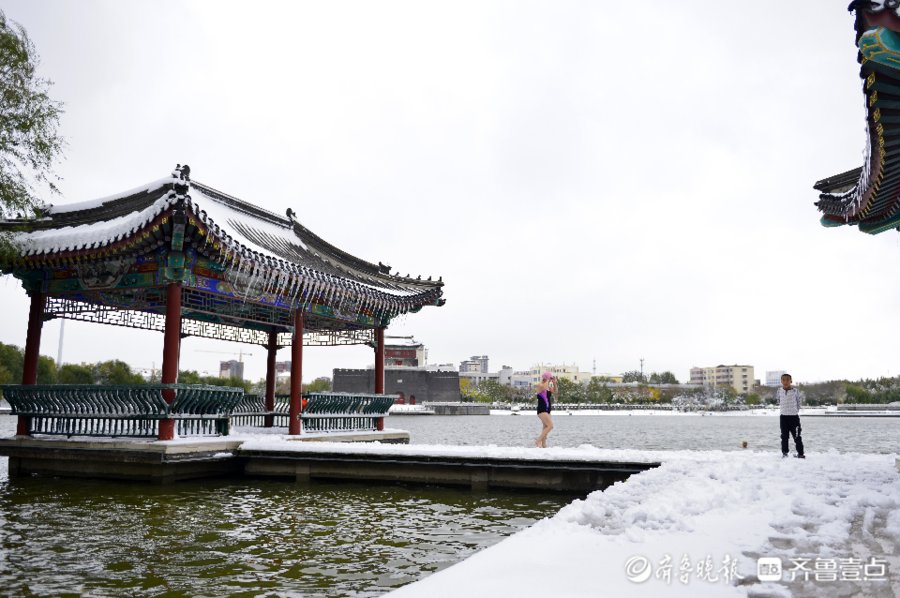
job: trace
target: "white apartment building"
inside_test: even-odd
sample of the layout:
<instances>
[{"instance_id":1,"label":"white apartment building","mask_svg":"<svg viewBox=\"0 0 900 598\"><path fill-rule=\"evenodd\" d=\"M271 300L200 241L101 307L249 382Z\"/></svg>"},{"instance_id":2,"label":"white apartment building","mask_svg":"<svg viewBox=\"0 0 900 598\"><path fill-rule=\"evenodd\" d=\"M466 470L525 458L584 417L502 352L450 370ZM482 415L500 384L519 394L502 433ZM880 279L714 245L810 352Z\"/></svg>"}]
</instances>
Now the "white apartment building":
<instances>
[{"instance_id":1,"label":"white apartment building","mask_svg":"<svg viewBox=\"0 0 900 598\"><path fill-rule=\"evenodd\" d=\"M530 370L526 370L522 371L513 371L510 376L509 385L515 388L525 388L527 389L532 387L534 383L532 381L532 374Z\"/></svg>"},{"instance_id":2,"label":"white apartment building","mask_svg":"<svg viewBox=\"0 0 900 598\"><path fill-rule=\"evenodd\" d=\"M459 371L459 380L468 380L470 385L476 385L486 380L493 380L499 382L500 376L499 372L462 371L461 371Z\"/></svg>"},{"instance_id":3,"label":"white apartment building","mask_svg":"<svg viewBox=\"0 0 900 598\"><path fill-rule=\"evenodd\" d=\"M737 393L746 393L750 391L754 383L754 367L750 365L736 365L720 365L713 367L693 367L690 371L690 383L712 388L732 387Z\"/></svg>"},{"instance_id":4,"label":"white apartment building","mask_svg":"<svg viewBox=\"0 0 900 598\"><path fill-rule=\"evenodd\" d=\"M781 376L787 372L784 370L777 370L775 371L766 371L766 386L772 387L781 386Z\"/></svg>"},{"instance_id":5,"label":"white apartment building","mask_svg":"<svg viewBox=\"0 0 900 598\"><path fill-rule=\"evenodd\" d=\"M472 356L469 360L465 360L461 362L459 370L460 374L467 372L474 372L487 373L489 370L489 359L487 355L482 355L480 356Z\"/></svg>"},{"instance_id":6,"label":"white apartment building","mask_svg":"<svg viewBox=\"0 0 900 598\"><path fill-rule=\"evenodd\" d=\"M580 371L577 365L574 364L570 365L542 364L533 365L530 371L531 383L536 384L540 381L543 373L549 371L559 378L564 378L576 383L587 384L592 377L592 373Z\"/></svg>"}]
</instances>

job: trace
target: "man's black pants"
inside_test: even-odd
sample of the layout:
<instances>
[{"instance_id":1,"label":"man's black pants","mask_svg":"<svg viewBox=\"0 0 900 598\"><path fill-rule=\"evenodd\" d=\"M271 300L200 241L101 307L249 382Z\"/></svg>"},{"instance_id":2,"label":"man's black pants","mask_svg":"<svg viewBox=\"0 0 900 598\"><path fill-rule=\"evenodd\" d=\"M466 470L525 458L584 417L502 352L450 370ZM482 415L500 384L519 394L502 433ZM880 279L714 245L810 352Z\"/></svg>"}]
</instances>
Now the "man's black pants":
<instances>
[{"instance_id":1,"label":"man's black pants","mask_svg":"<svg viewBox=\"0 0 900 598\"><path fill-rule=\"evenodd\" d=\"M802 430L799 415L780 415L781 445L783 455L788 453L788 439L789 435L793 437L796 447L798 455L804 456L804 449L801 434Z\"/></svg>"}]
</instances>

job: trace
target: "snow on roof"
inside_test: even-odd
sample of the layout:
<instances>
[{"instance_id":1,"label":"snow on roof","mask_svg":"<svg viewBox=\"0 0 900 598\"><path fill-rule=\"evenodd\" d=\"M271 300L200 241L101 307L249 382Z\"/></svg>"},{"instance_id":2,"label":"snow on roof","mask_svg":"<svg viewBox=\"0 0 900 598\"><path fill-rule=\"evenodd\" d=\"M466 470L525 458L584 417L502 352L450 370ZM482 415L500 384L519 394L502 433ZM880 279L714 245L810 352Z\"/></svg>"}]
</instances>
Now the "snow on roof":
<instances>
[{"instance_id":1,"label":"snow on roof","mask_svg":"<svg viewBox=\"0 0 900 598\"><path fill-rule=\"evenodd\" d=\"M108 203L121 199L144 193L151 193L172 183L173 179L170 176L130 190L101 198L79 202L51 206L48 211L50 215L55 215L98 208Z\"/></svg>"},{"instance_id":2,"label":"snow on roof","mask_svg":"<svg viewBox=\"0 0 900 598\"><path fill-rule=\"evenodd\" d=\"M134 234L168 208L182 201L224 243L232 267L249 279L263 275L267 284L298 288L292 281L308 281L315 291L334 294L341 288L353 288L358 296L376 304L398 306L394 301L422 296L422 300L403 304L411 306L422 301L429 302L440 296L441 281L411 280L387 275L380 267L350 255L320 239L297 222L225 194L200 183L192 183L183 169L176 169L172 176L117 194L94 200L50 207L47 217L25 222L0 222L10 227L14 238L21 242L23 256L34 256L103 247ZM15 230L24 225L26 230Z\"/></svg>"},{"instance_id":3,"label":"snow on roof","mask_svg":"<svg viewBox=\"0 0 900 598\"><path fill-rule=\"evenodd\" d=\"M234 198L219 198L217 193L205 192L206 187L192 184L189 192L193 206L207 225L212 223L228 234L237 242L257 254L280 261L299 262L329 277L348 277L361 286L374 291L390 290L392 294L400 296L413 296L423 292L423 288L411 288L389 282L357 270L347 265L335 266L335 261L307 244L296 232L292 221L264 211L265 217L239 209L241 201ZM249 210L260 211L254 206L246 205Z\"/></svg>"},{"instance_id":4,"label":"snow on roof","mask_svg":"<svg viewBox=\"0 0 900 598\"><path fill-rule=\"evenodd\" d=\"M199 212L206 222L211 221L233 236L240 235L240 242L253 251L265 256L282 259L268 248L247 235L241 233L251 216L206 193L199 187L192 185L189 192L195 211ZM276 243L288 245L292 243L306 250L306 246L293 232L293 228L289 220L283 219L283 224L260 218L252 218L252 227Z\"/></svg>"},{"instance_id":5,"label":"snow on roof","mask_svg":"<svg viewBox=\"0 0 900 598\"><path fill-rule=\"evenodd\" d=\"M399 347L408 347L412 348L417 347L422 347L423 343L416 341L412 336L388 336L385 337L385 342L386 346Z\"/></svg>"},{"instance_id":6,"label":"snow on roof","mask_svg":"<svg viewBox=\"0 0 900 598\"><path fill-rule=\"evenodd\" d=\"M176 199L165 193L143 210L108 220L71 226L16 233L15 238L21 244L23 255L27 256L55 252L60 252L101 247L121 239L141 228L169 207ZM107 198L94 205L94 202L85 202L84 205L99 206L110 200Z\"/></svg>"}]
</instances>

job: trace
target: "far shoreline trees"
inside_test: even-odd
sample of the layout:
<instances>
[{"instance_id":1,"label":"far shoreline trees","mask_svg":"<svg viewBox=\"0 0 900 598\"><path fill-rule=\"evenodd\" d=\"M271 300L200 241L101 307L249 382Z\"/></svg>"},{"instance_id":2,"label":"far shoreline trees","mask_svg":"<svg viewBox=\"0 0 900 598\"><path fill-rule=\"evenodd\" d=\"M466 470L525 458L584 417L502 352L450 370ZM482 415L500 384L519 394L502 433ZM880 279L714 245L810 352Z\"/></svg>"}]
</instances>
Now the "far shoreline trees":
<instances>
[{"instance_id":1,"label":"far shoreline trees","mask_svg":"<svg viewBox=\"0 0 900 598\"><path fill-rule=\"evenodd\" d=\"M595 376L586 384L580 384L563 378L559 379L559 401L563 403L586 404L717 404L725 406L773 404L775 388L758 386L742 397L730 387L716 388L680 387L671 372L652 373L646 382L613 383L607 378ZM900 377L856 380L839 380L797 385L804 394L804 404L809 406L842 404L885 404L900 401ZM38 363L37 384L139 384L159 381L158 377L146 379L123 361L112 360L89 364L66 363L58 367L52 358L41 354ZM477 385L463 378L460 382L462 401L493 403L527 403L533 399L533 389L502 385L495 380L485 380ZM180 383L240 387L254 394L264 394L265 380L252 381L201 375L195 370L181 370L178 379ZM25 350L15 345L0 343L0 384L17 384L21 382ZM332 390L332 380L326 376L303 384L303 392L326 392ZM289 380L281 378L276 385L276 394L289 394Z\"/></svg>"},{"instance_id":2,"label":"far shoreline trees","mask_svg":"<svg viewBox=\"0 0 900 598\"><path fill-rule=\"evenodd\" d=\"M154 383L159 383L159 373L147 379L124 362L119 360L110 360L91 364L85 363L76 364L66 363L59 367L51 357L40 355L38 363L37 384L89 384L116 385ZM264 394L265 380L255 382L233 378L200 375L196 370L179 370L178 383L239 387L249 393ZM0 384L17 384L21 382L24 360L24 349L15 345L0 343ZM304 392L317 392L330 391L332 387L331 378L320 377L304 385ZM281 385L276 387L276 393L285 394L289 393L289 382L282 381Z\"/></svg>"}]
</instances>

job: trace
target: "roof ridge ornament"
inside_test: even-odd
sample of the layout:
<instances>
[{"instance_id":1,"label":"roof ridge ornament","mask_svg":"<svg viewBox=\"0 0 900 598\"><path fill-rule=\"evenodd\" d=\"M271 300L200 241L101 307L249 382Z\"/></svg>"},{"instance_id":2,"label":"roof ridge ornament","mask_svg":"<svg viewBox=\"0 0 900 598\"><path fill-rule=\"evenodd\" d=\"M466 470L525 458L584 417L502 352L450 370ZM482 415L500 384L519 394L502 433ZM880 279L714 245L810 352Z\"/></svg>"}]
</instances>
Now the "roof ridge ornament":
<instances>
[{"instance_id":1,"label":"roof ridge ornament","mask_svg":"<svg viewBox=\"0 0 900 598\"><path fill-rule=\"evenodd\" d=\"M183 195L187 193L190 185L190 167L186 164L182 166L181 164L176 164L176 166L172 173L172 176L175 181L173 187L176 193Z\"/></svg>"},{"instance_id":2,"label":"roof ridge ornament","mask_svg":"<svg viewBox=\"0 0 900 598\"><path fill-rule=\"evenodd\" d=\"M188 164L182 166L179 162L172 173L173 178L174 178L188 182L190 182L190 174L191 170Z\"/></svg>"}]
</instances>

